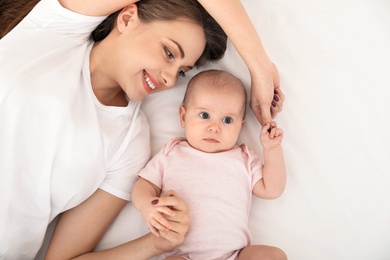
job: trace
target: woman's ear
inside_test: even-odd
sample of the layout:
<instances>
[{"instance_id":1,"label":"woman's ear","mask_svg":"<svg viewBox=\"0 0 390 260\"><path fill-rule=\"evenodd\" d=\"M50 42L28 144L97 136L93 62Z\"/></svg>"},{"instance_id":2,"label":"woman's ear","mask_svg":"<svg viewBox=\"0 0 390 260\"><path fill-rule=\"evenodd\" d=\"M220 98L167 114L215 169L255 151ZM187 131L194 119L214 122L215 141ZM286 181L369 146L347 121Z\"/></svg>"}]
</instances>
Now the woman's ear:
<instances>
[{"instance_id":1,"label":"woman's ear","mask_svg":"<svg viewBox=\"0 0 390 260\"><path fill-rule=\"evenodd\" d=\"M180 123L182 128L186 127L185 126L185 109L183 105L180 105L179 109L180 119Z\"/></svg>"},{"instance_id":2,"label":"woman's ear","mask_svg":"<svg viewBox=\"0 0 390 260\"><path fill-rule=\"evenodd\" d=\"M138 22L139 21L138 12L138 8L136 4L131 4L123 8L120 12L117 18L117 27L118 31L122 33L129 24L130 23Z\"/></svg>"}]
</instances>

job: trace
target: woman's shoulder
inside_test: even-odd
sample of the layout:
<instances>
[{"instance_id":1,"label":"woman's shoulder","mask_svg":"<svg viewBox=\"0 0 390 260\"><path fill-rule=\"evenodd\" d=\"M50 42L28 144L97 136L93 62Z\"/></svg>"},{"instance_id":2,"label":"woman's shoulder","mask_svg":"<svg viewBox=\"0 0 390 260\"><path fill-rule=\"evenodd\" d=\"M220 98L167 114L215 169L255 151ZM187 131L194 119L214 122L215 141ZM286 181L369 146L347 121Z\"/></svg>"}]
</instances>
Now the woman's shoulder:
<instances>
[{"instance_id":1,"label":"woman's shoulder","mask_svg":"<svg viewBox=\"0 0 390 260\"><path fill-rule=\"evenodd\" d=\"M59 34L63 31L67 33L77 33L86 32L90 34L94 28L104 20L107 16L89 16L78 13L68 9L63 6L56 0L41 0L27 16L26 18L32 21L41 27L44 27L48 29L55 29ZM70 28L67 31L66 28Z\"/></svg>"},{"instance_id":2,"label":"woman's shoulder","mask_svg":"<svg viewBox=\"0 0 390 260\"><path fill-rule=\"evenodd\" d=\"M54 0L59 1L61 5L65 8L77 13L92 16L106 16L119 10L123 8L128 5L135 3L140 0L134 0L112 1L105 1L104 4L97 4L95 0L82 0L84 1L76 0Z\"/></svg>"}]
</instances>

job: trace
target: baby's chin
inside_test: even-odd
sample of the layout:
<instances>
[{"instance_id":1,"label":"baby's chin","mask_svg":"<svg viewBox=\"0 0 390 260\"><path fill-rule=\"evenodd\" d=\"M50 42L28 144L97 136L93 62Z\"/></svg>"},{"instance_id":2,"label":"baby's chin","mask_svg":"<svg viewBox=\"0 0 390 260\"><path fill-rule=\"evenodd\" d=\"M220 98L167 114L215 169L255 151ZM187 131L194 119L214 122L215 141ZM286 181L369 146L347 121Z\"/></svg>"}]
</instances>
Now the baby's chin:
<instances>
[{"instance_id":1,"label":"baby's chin","mask_svg":"<svg viewBox=\"0 0 390 260\"><path fill-rule=\"evenodd\" d=\"M191 147L202 152L209 153L219 153L227 151L232 149L235 146L224 146L220 143L210 142L204 141L200 144L193 144L189 143Z\"/></svg>"}]
</instances>

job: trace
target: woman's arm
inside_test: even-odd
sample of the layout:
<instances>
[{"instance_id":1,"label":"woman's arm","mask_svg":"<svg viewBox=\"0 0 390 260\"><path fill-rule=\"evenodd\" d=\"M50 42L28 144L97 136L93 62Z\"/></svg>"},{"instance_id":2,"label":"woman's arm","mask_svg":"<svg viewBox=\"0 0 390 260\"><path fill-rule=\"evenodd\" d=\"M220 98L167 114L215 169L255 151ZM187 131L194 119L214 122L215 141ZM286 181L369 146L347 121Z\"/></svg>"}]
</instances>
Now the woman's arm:
<instances>
[{"instance_id":1,"label":"woman's arm","mask_svg":"<svg viewBox=\"0 0 390 260\"><path fill-rule=\"evenodd\" d=\"M116 247L115 248L102 251L89 253L76 258L75 259L86 260L84 259L96 260L117 259L115 260L126 259L138 259L136 260L150 259L151 257L164 252L170 250L183 242L188 229L189 220L187 208L184 202L177 197L175 192L169 190L165 196L159 198L159 203L156 205L169 206L176 212L175 217L169 217L169 219L172 223L172 229L169 231L161 232L159 237L155 236L150 233L137 239Z\"/></svg>"},{"instance_id":2,"label":"woman's arm","mask_svg":"<svg viewBox=\"0 0 390 260\"><path fill-rule=\"evenodd\" d=\"M166 218L171 222L171 230L167 231L161 232L159 237L149 234L111 249L98 252L92 252L108 228L124 206L128 202L118 198L100 189L98 189L92 196L78 206L63 213L58 221L47 252L46 259L55 259L55 260L68 259L149 259L154 256L175 247L183 242L188 229L189 220L187 206L172 192L163 197L160 197L156 207L169 207L175 212L175 216Z\"/></svg>"},{"instance_id":3,"label":"woman's arm","mask_svg":"<svg viewBox=\"0 0 390 260\"><path fill-rule=\"evenodd\" d=\"M78 206L63 213L58 221L47 252L46 259L71 259L92 251L101 239L108 228L127 202L100 189L98 189L94 194ZM105 252L105 254L114 255L123 250L127 251L127 257L133 256L138 259L146 259L161 251L152 252L152 240L147 235L137 240L129 242L122 250L117 249ZM94 253L83 257L94 257Z\"/></svg>"},{"instance_id":4,"label":"woman's arm","mask_svg":"<svg viewBox=\"0 0 390 260\"><path fill-rule=\"evenodd\" d=\"M278 72L274 64L272 63L264 49L259 36L245 9L240 0L198 0L220 25L224 30L240 55L248 67L251 77L252 82L251 93L251 100L250 105L259 122L263 125L266 123L271 122L273 117L282 110L284 96L280 88L279 77ZM278 97L274 98L274 93L275 89Z\"/></svg>"},{"instance_id":5,"label":"woman's arm","mask_svg":"<svg viewBox=\"0 0 390 260\"><path fill-rule=\"evenodd\" d=\"M47 251L46 259L70 259L78 257L82 259L113 256L121 256L122 252L126 252L125 256L130 257L134 255L133 259L148 259L161 251L153 250L151 237L147 236L141 238L127 243L123 247L105 251L106 252L85 254L92 251L101 239L108 228L127 202L100 189L98 189L92 196L78 206L67 211L62 214L57 224Z\"/></svg>"}]
</instances>

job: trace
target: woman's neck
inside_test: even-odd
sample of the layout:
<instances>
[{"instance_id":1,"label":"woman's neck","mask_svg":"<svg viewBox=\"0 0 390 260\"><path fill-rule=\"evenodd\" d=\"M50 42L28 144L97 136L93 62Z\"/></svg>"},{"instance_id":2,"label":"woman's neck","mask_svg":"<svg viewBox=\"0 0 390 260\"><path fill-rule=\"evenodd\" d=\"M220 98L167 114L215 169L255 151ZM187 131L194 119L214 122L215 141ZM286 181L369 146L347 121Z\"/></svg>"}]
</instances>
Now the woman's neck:
<instances>
[{"instance_id":1,"label":"woman's neck","mask_svg":"<svg viewBox=\"0 0 390 260\"><path fill-rule=\"evenodd\" d=\"M91 51L90 58L90 73L92 89L96 97L103 105L110 106L127 106L128 102L126 99L126 95L120 86L112 78L110 72L110 60L105 60L105 57L109 57L110 51L105 48L104 40L94 44Z\"/></svg>"}]
</instances>

